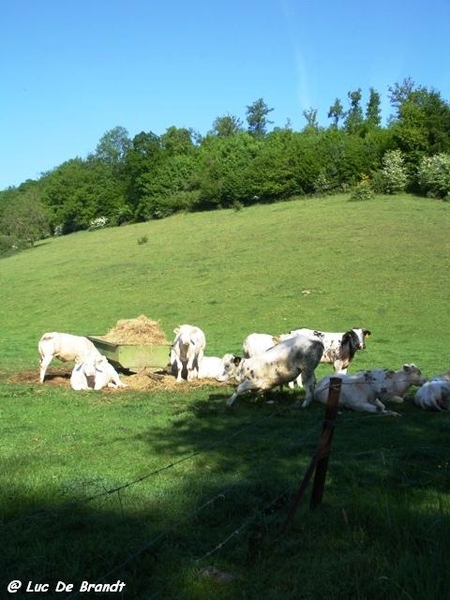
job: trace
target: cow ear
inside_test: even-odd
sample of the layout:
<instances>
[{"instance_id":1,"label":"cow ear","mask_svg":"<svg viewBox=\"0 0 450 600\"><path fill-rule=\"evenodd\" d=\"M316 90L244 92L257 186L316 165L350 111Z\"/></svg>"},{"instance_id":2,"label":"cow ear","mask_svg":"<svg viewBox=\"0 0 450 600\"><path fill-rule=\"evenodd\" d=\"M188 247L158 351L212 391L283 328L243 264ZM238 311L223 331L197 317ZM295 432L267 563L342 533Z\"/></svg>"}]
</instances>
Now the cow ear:
<instances>
[{"instance_id":1,"label":"cow ear","mask_svg":"<svg viewBox=\"0 0 450 600\"><path fill-rule=\"evenodd\" d=\"M174 329L174 333L177 334L180 332L180 328L178 327L177 327Z\"/></svg>"},{"instance_id":2,"label":"cow ear","mask_svg":"<svg viewBox=\"0 0 450 600\"><path fill-rule=\"evenodd\" d=\"M233 362L236 365L234 366L238 366L240 363L242 359L241 357L237 356L235 356Z\"/></svg>"},{"instance_id":3,"label":"cow ear","mask_svg":"<svg viewBox=\"0 0 450 600\"><path fill-rule=\"evenodd\" d=\"M407 373L410 369L410 365L408 364L404 364L403 367L403 371L404 369Z\"/></svg>"},{"instance_id":4,"label":"cow ear","mask_svg":"<svg viewBox=\"0 0 450 600\"><path fill-rule=\"evenodd\" d=\"M370 337L371 335L371 331L366 329L364 329L363 332L364 337Z\"/></svg>"}]
</instances>

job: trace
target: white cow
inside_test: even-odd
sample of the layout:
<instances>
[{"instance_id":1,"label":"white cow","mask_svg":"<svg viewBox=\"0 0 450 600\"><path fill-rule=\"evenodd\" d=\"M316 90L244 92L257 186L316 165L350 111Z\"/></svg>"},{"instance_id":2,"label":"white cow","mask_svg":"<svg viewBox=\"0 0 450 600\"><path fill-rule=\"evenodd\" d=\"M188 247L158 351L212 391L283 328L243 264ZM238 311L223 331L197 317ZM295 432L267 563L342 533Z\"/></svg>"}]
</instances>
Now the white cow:
<instances>
[{"instance_id":1,"label":"white cow","mask_svg":"<svg viewBox=\"0 0 450 600\"><path fill-rule=\"evenodd\" d=\"M93 360L88 360L75 365L71 375L70 382L72 389L77 390L100 390L106 387L119 388L128 387L127 384L123 383L115 369L109 362L105 356L101 355L100 357Z\"/></svg>"},{"instance_id":2,"label":"white cow","mask_svg":"<svg viewBox=\"0 0 450 600\"><path fill-rule=\"evenodd\" d=\"M203 357L206 344L205 336L203 332L199 327L186 324L177 327L174 331L176 336L172 345L170 355L170 362L172 371L176 376L176 382L182 382L182 374L186 373L186 380L190 381L198 377L198 369Z\"/></svg>"},{"instance_id":3,"label":"white cow","mask_svg":"<svg viewBox=\"0 0 450 600\"><path fill-rule=\"evenodd\" d=\"M121 381L117 372L105 356L101 356L101 358L95 361L95 382L94 389L99 390L105 387L120 388L129 387Z\"/></svg>"},{"instance_id":4,"label":"white cow","mask_svg":"<svg viewBox=\"0 0 450 600\"><path fill-rule=\"evenodd\" d=\"M42 335L38 345L38 349L40 356L40 383L44 381L46 370L54 357L64 362L73 361L80 363L86 361L91 362L95 359L102 356L93 343L86 337L74 335L66 333L49 332Z\"/></svg>"},{"instance_id":5,"label":"white cow","mask_svg":"<svg viewBox=\"0 0 450 600\"><path fill-rule=\"evenodd\" d=\"M245 392L253 390L260 391L266 391L295 379L302 373L306 395L302 406L308 406L313 398L314 387L316 382L315 370L320 361L324 349L322 341L305 336L298 335L282 341L261 354L244 359L240 363L235 376L239 383L234 394L227 400L227 405L231 406L239 395Z\"/></svg>"},{"instance_id":6,"label":"white cow","mask_svg":"<svg viewBox=\"0 0 450 600\"><path fill-rule=\"evenodd\" d=\"M441 375L436 376L426 381L417 391L414 397L414 403L425 410L450 411L450 371Z\"/></svg>"},{"instance_id":7,"label":"white cow","mask_svg":"<svg viewBox=\"0 0 450 600\"><path fill-rule=\"evenodd\" d=\"M199 364L198 371L198 379L214 379L219 380L223 375L226 366L234 359L234 355L227 353L222 358L213 356L203 356L203 357Z\"/></svg>"},{"instance_id":8,"label":"white cow","mask_svg":"<svg viewBox=\"0 0 450 600\"><path fill-rule=\"evenodd\" d=\"M357 351L365 349L365 339L372 334L368 329L354 328L345 332L334 333L304 328L299 329L290 331L289 334L282 336L282 339L290 335L308 335L320 339L324 345L324 352L320 363L332 364L335 372L345 374Z\"/></svg>"},{"instance_id":9,"label":"white cow","mask_svg":"<svg viewBox=\"0 0 450 600\"><path fill-rule=\"evenodd\" d=\"M95 383L95 367L94 363L84 362L76 363L73 369L71 374L70 381L71 388L78 391L81 390L90 390L94 389Z\"/></svg>"},{"instance_id":10,"label":"white cow","mask_svg":"<svg viewBox=\"0 0 450 600\"><path fill-rule=\"evenodd\" d=\"M341 387L339 399L339 406L359 411L388 414L398 416L398 413L386 409L384 402L388 401L402 403L406 393L411 386L421 386L425 380L419 368L413 364L406 364L396 372L385 369L378 369L361 371L351 375L341 373L324 377L317 385L313 397L320 402L325 404L328 400L330 381L331 377L341 378Z\"/></svg>"},{"instance_id":11,"label":"white cow","mask_svg":"<svg viewBox=\"0 0 450 600\"><path fill-rule=\"evenodd\" d=\"M245 339L243 343L243 357L246 358L260 354L277 344L280 340L279 336L274 336L269 334L261 333L253 333L248 335Z\"/></svg>"}]
</instances>

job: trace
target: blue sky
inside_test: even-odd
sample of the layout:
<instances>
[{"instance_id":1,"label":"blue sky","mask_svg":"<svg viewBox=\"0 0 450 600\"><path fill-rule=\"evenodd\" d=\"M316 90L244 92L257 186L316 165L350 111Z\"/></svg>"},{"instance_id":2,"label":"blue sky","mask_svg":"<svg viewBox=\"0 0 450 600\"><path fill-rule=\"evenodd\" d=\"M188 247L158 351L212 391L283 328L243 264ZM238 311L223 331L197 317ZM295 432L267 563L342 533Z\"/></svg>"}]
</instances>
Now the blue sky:
<instances>
[{"instance_id":1,"label":"blue sky","mask_svg":"<svg viewBox=\"0 0 450 600\"><path fill-rule=\"evenodd\" d=\"M117 125L126 128L131 138L141 131L163 134L169 126L187 127L206 135L217 117L229 114L245 120L246 108L261 97L273 111L269 117L281 128L289 121L296 131L305 125L303 109L317 108L320 123L328 127L327 111L337 97L347 109L347 93L361 87L364 107L372 86L381 94L384 120L389 116L388 87L410 76L416 83L439 91L444 99L450 102L450 3L446 0L381 1L373 3L351 0L334 1L264 0L125 0L3 0L1 9L0 32L0 190L36 178L67 160L93 153L102 135Z\"/></svg>"}]
</instances>

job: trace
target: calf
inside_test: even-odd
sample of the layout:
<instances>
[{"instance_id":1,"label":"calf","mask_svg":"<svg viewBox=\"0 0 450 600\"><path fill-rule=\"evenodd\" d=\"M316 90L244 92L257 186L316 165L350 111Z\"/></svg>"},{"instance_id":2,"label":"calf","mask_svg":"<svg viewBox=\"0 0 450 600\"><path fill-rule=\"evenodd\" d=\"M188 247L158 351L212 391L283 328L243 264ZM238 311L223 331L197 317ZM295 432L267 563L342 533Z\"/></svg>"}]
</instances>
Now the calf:
<instances>
[{"instance_id":1,"label":"calf","mask_svg":"<svg viewBox=\"0 0 450 600\"><path fill-rule=\"evenodd\" d=\"M339 399L339 405L353 410L374 413L378 412L398 416L398 413L386 409L382 401L388 401L402 403L406 393L411 386L421 386L425 380L420 371L414 364L406 364L396 372L385 369L377 369L358 372L352 375L340 374L325 377L317 384L314 394L314 398L323 404L327 403L331 376L338 378L342 381Z\"/></svg>"},{"instance_id":2,"label":"calf","mask_svg":"<svg viewBox=\"0 0 450 600\"><path fill-rule=\"evenodd\" d=\"M100 390L106 387L118 388L119 387L129 387L121 381L118 374L114 368L109 362L106 357L102 355L98 358L75 364L70 380L71 387L75 390L87 390L89 389Z\"/></svg>"},{"instance_id":3,"label":"calf","mask_svg":"<svg viewBox=\"0 0 450 600\"><path fill-rule=\"evenodd\" d=\"M172 345L170 355L170 362L172 371L176 376L176 382L182 382L182 374L186 374L187 381L190 381L198 377L198 368L203 357L206 344L205 336L202 330L196 326L184 324L174 330L176 336Z\"/></svg>"},{"instance_id":4,"label":"calf","mask_svg":"<svg viewBox=\"0 0 450 600\"><path fill-rule=\"evenodd\" d=\"M81 390L90 390L94 389L95 381L95 367L94 363L82 362L80 363L76 363L73 369L71 374L70 381L71 388L78 391Z\"/></svg>"},{"instance_id":5,"label":"calf","mask_svg":"<svg viewBox=\"0 0 450 600\"><path fill-rule=\"evenodd\" d=\"M221 380L220 378L222 377L226 367L228 364L232 363L234 356L231 354L225 354L222 358L218 357L214 357L204 356L199 364L198 369L198 379L212 379ZM221 379L224 381L225 379Z\"/></svg>"},{"instance_id":6,"label":"calf","mask_svg":"<svg viewBox=\"0 0 450 600\"><path fill-rule=\"evenodd\" d=\"M324 348L320 340L300 335L282 341L261 354L242 360L237 370L236 377L239 383L234 394L227 401L228 406L232 406L237 397L243 393L251 390L260 391L266 391L295 379L302 373L306 395L302 406L308 406L312 400L316 380L315 375L315 370L320 361Z\"/></svg>"},{"instance_id":7,"label":"calf","mask_svg":"<svg viewBox=\"0 0 450 600\"><path fill-rule=\"evenodd\" d=\"M38 344L38 349L40 356L40 382L43 383L47 369L53 358L56 358L64 362L69 361L75 361L80 364L85 361L90 362L102 356L94 345L88 338L66 333L50 332L43 334Z\"/></svg>"},{"instance_id":8,"label":"calf","mask_svg":"<svg viewBox=\"0 0 450 600\"><path fill-rule=\"evenodd\" d=\"M99 390L105 387L120 388L129 387L121 381L117 372L104 355L101 358L95 361L95 382L94 389Z\"/></svg>"}]
</instances>

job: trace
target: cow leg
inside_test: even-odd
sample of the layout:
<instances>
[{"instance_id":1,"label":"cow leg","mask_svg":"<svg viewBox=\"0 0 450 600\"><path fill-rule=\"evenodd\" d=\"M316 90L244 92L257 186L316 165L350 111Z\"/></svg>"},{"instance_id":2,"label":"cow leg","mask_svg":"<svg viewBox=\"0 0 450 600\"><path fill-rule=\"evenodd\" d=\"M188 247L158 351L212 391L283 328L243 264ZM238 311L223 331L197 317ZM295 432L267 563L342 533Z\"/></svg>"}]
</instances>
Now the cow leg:
<instances>
[{"instance_id":1,"label":"cow leg","mask_svg":"<svg viewBox=\"0 0 450 600\"><path fill-rule=\"evenodd\" d=\"M394 411L388 410L382 402L376 399L372 402L367 401L367 402L358 405L358 410L375 414L379 414L395 416L401 416L400 414Z\"/></svg>"},{"instance_id":2,"label":"cow leg","mask_svg":"<svg viewBox=\"0 0 450 600\"><path fill-rule=\"evenodd\" d=\"M176 382L178 383L182 382L182 371L183 365L181 361L177 358L175 362L176 367L177 371Z\"/></svg>"},{"instance_id":3,"label":"cow leg","mask_svg":"<svg viewBox=\"0 0 450 600\"><path fill-rule=\"evenodd\" d=\"M302 404L302 408L308 407L311 403L314 397L314 393L316 382L316 378L314 370L310 371L304 369L301 375L303 386L305 390L305 398Z\"/></svg>"},{"instance_id":4,"label":"cow leg","mask_svg":"<svg viewBox=\"0 0 450 600\"><path fill-rule=\"evenodd\" d=\"M237 387L235 392L227 401L227 406L232 406L238 396L248 391L250 391L254 389L254 387L249 380L244 380L244 381L240 383Z\"/></svg>"},{"instance_id":5,"label":"cow leg","mask_svg":"<svg viewBox=\"0 0 450 600\"><path fill-rule=\"evenodd\" d=\"M40 383L43 383L47 369L52 360L53 356L51 355L44 355L41 357L40 364Z\"/></svg>"}]
</instances>

